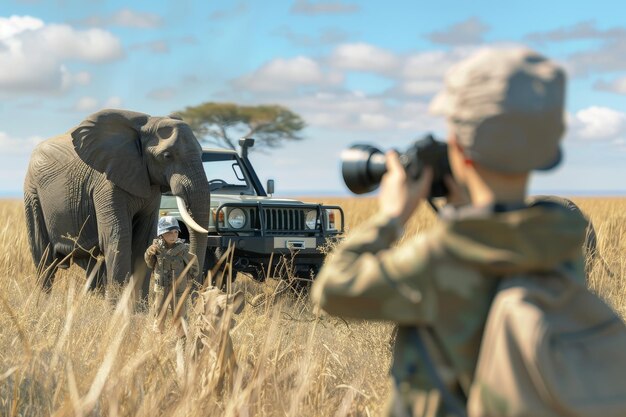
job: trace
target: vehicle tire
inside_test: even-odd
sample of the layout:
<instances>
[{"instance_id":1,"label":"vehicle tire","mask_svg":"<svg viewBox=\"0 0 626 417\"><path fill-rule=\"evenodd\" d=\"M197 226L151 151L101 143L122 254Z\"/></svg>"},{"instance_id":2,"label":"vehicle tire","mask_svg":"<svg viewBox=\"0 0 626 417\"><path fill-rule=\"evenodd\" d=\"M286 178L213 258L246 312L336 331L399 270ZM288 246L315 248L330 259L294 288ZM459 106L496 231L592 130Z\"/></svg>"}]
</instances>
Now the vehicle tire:
<instances>
[{"instance_id":1,"label":"vehicle tire","mask_svg":"<svg viewBox=\"0 0 626 417\"><path fill-rule=\"evenodd\" d=\"M217 286L218 280L222 281L219 289L225 290L229 273L228 269L230 266L226 265L226 262L223 262L218 269L215 269L224 254L223 248L219 247L214 248L208 246L205 258L205 265L203 269L203 276L206 281L209 271L213 272L209 285L213 286ZM232 276L232 282L234 282L236 278L236 272L233 271Z\"/></svg>"},{"instance_id":2,"label":"vehicle tire","mask_svg":"<svg viewBox=\"0 0 626 417\"><path fill-rule=\"evenodd\" d=\"M287 278L290 288L299 296L307 296L310 289L314 279L318 272L318 268L313 266L305 269L298 269L294 271L293 275Z\"/></svg>"}]
</instances>

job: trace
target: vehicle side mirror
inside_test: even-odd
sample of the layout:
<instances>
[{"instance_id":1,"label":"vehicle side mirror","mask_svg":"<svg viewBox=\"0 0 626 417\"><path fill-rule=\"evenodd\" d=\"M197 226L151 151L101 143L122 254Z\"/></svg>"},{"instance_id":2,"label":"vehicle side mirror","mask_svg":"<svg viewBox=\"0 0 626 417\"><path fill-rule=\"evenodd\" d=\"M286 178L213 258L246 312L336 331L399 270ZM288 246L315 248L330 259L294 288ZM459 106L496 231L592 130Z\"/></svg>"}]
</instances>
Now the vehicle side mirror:
<instances>
[{"instance_id":1,"label":"vehicle side mirror","mask_svg":"<svg viewBox=\"0 0 626 417\"><path fill-rule=\"evenodd\" d=\"M274 194L275 188L275 183L273 179L268 179L267 182L266 188L267 194L271 194L270 195Z\"/></svg>"}]
</instances>

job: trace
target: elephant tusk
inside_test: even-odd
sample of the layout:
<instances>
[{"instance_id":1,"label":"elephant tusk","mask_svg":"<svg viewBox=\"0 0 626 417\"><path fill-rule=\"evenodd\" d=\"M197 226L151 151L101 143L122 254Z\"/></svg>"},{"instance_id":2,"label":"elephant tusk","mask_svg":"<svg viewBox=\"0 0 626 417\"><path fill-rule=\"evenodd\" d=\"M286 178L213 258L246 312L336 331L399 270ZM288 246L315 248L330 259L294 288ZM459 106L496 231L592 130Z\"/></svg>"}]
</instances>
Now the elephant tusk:
<instances>
[{"instance_id":1,"label":"elephant tusk","mask_svg":"<svg viewBox=\"0 0 626 417\"><path fill-rule=\"evenodd\" d=\"M186 207L186 204L182 198L177 196L176 199L178 207L180 213L182 218L186 224L197 232L207 234L210 232L196 223L189 213Z\"/></svg>"}]
</instances>

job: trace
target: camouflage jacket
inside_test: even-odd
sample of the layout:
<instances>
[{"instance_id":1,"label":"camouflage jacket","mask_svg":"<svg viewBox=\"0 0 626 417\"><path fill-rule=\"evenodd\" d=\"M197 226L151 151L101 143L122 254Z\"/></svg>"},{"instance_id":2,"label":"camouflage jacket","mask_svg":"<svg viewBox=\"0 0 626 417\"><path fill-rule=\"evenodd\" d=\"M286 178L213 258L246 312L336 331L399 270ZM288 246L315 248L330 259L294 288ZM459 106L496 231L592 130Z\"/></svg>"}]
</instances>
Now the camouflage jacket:
<instances>
[{"instance_id":1,"label":"camouflage jacket","mask_svg":"<svg viewBox=\"0 0 626 417\"><path fill-rule=\"evenodd\" d=\"M162 287L168 287L172 285L172 277L177 278L181 274L188 263L192 263L187 276L193 279L197 277L199 269L194 255L189 253L189 245L185 243L179 238L172 247L168 248L162 239L156 239L152 242L158 246L158 254L150 256L147 250L144 257L147 264L150 268L154 269L154 277L156 285ZM183 283L182 288L186 282L184 279L180 282Z\"/></svg>"},{"instance_id":2,"label":"camouflage jacket","mask_svg":"<svg viewBox=\"0 0 626 417\"><path fill-rule=\"evenodd\" d=\"M401 230L398 220L378 215L352 233L327 261L317 277L312 289L312 301L331 314L357 318L394 321L399 324L393 355L392 375L394 379L394 394L388 413L397 416L410 415L419 395L432 389L422 366L412 336L415 326L426 325L433 331L453 366L446 366L441 358L433 358L445 382L453 383L455 374L464 391L468 389L473 377L486 318L500 277L523 272L549 270L565 263L579 271L575 274L584 285L584 263L581 253L587 223L583 216L558 205L530 207L501 212L490 209L466 208L442 213L442 221L429 232L408 239L400 245L392 248Z\"/></svg>"}]
</instances>

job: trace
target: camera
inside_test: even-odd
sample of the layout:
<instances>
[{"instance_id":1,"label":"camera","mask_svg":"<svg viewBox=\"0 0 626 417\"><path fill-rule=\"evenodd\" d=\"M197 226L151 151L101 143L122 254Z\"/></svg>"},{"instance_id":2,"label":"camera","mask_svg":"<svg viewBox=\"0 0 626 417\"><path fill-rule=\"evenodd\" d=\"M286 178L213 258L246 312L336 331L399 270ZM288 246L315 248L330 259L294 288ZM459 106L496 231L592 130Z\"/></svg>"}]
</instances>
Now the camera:
<instances>
[{"instance_id":1,"label":"camera","mask_svg":"<svg viewBox=\"0 0 626 417\"><path fill-rule=\"evenodd\" d=\"M447 144L436 140L432 135L426 135L425 137L416 141L403 153L399 153L401 162L409 178L416 180L420 178L424 167L429 166L433 169L433 180L429 198L446 196L448 191L443 179L446 174L452 176L448 159ZM349 190L356 194L361 194L373 191L378 187L382 178L386 171L386 155L376 147L365 144L355 144L341 153L342 173L344 181Z\"/></svg>"}]
</instances>

